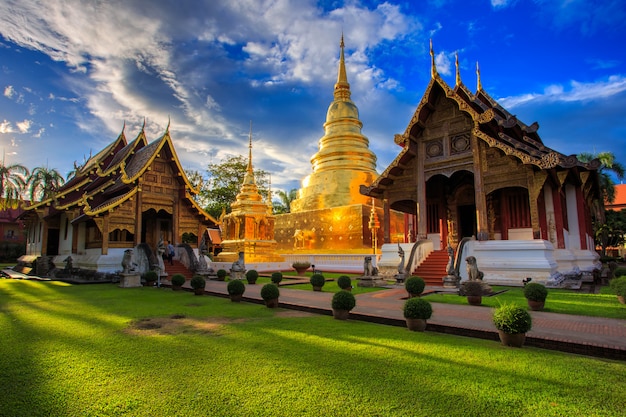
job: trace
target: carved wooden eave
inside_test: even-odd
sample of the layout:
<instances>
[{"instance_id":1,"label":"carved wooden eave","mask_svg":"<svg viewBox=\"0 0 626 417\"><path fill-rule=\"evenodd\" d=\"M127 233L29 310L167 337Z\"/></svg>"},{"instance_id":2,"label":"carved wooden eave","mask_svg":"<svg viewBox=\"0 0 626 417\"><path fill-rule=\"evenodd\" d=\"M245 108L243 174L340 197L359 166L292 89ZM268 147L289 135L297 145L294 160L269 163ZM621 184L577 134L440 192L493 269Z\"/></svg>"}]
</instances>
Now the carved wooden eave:
<instances>
[{"instance_id":1,"label":"carved wooden eave","mask_svg":"<svg viewBox=\"0 0 626 417\"><path fill-rule=\"evenodd\" d=\"M219 221L213 217L198 205L198 203L191 197L193 197L189 192L188 190L185 190L185 197L189 202L194 209L198 212L198 215L202 216L204 219L212 222L215 224L219 224Z\"/></svg>"},{"instance_id":2,"label":"carved wooden eave","mask_svg":"<svg viewBox=\"0 0 626 417\"><path fill-rule=\"evenodd\" d=\"M102 150L97 154L89 159L84 165L79 172L80 174L84 175L88 175L93 169L94 173L106 159L116 153L116 149L120 148L120 149L127 145L127 141L124 132L122 131L115 141L114 141Z\"/></svg>"},{"instance_id":3,"label":"carved wooden eave","mask_svg":"<svg viewBox=\"0 0 626 417\"><path fill-rule=\"evenodd\" d=\"M115 175L116 171L120 168L120 164L125 162L129 157L139 149L147 146L147 139L144 130L142 129L138 136L132 142L128 144L122 149L116 153L114 157L107 167L103 170L99 165L96 170L97 175L101 177L105 177L111 175Z\"/></svg>"},{"instance_id":4,"label":"carved wooden eave","mask_svg":"<svg viewBox=\"0 0 626 417\"><path fill-rule=\"evenodd\" d=\"M133 188L128 192L120 196L118 196L107 201L94 208L91 208L86 197L84 200L84 207L83 211L85 215L91 216L95 216L99 215L103 213L113 211L117 207L126 201L130 199L138 192L138 188Z\"/></svg>"}]
</instances>

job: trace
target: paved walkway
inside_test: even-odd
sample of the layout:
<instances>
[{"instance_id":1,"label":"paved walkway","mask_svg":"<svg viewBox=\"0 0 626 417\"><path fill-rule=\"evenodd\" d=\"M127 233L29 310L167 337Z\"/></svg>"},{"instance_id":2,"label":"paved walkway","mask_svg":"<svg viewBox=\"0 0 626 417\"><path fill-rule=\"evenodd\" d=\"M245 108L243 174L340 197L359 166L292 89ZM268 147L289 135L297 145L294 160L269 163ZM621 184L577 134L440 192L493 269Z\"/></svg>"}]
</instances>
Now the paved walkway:
<instances>
[{"instance_id":1,"label":"paved walkway","mask_svg":"<svg viewBox=\"0 0 626 417\"><path fill-rule=\"evenodd\" d=\"M530 311L533 319L533 328L527 335L525 344L529 346L613 359L626 360L626 320L559 314L540 311ZM457 305L437 303L432 303L433 315L428 321L427 331L432 331L499 341L498 334L492 322L492 309L484 306ZM356 295L357 305L351 312L350 319L406 327L402 309L407 294L403 287ZM312 312L320 314L332 315L331 304L332 293L290 289L286 286L280 286L280 307ZM227 296L226 282L207 281L206 291L212 295ZM263 303L259 293L262 285L246 285L244 301ZM426 291L440 289L427 286Z\"/></svg>"}]
</instances>

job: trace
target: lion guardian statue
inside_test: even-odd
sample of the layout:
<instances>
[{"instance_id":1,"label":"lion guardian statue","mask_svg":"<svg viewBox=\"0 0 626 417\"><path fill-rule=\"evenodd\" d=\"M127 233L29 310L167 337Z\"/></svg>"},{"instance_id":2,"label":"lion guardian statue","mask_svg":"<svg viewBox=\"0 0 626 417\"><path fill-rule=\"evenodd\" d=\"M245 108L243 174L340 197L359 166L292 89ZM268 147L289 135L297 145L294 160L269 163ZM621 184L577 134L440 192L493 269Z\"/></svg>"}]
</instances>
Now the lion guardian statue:
<instances>
[{"instance_id":1,"label":"lion guardian statue","mask_svg":"<svg viewBox=\"0 0 626 417\"><path fill-rule=\"evenodd\" d=\"M364 276L374 276L378 275L378 268L372 265L372 257L367 255L364 259Z\"/></svg>"},{"instance_id":2,"label":"lion guardian statue","mask_svg":"<svg viewBox=\"0 0 626 417\"><path fill-rule=\"evenodd\" d=\"M482 281L484 276L484 273L478 269L477 264L476 258L473 256L469 256L465 259L467 263L467 267L468 279L471 280L478 280Z\"/></svg>"}]
</instances>

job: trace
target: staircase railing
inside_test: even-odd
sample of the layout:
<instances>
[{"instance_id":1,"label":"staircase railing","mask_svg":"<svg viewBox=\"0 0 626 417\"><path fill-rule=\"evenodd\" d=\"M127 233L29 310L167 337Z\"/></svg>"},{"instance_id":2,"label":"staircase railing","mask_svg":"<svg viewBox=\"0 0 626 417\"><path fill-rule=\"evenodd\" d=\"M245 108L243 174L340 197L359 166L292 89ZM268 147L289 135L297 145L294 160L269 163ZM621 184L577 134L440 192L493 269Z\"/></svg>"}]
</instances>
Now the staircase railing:
<instances>
[{"instance_id":1,"label":"staircase railing","mask_svg":"<svg viewBox=\"0 0 626 417\"><path fill-rule=\"evenodd\" d=\"M463 252L467 243L468 242L472 240L472 238L470 237L465 237L459 242L455 256L454 267L454 272L456 277L460 277L460 267L462 263L463 259Z\"/></svg>"}]
</instances>

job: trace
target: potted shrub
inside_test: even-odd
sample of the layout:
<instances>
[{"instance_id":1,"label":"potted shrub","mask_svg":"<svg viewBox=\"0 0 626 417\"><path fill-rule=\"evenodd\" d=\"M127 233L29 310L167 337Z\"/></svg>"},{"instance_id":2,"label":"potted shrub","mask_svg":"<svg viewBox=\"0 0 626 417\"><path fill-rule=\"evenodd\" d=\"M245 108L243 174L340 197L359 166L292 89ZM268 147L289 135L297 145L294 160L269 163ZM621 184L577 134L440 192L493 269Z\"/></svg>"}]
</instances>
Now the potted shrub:
<instances>
[{"instance_id":1,"label":"potted shrub","mask_svg":"<svg viewBox=\"0 0 626 417\"><path fill-rule=\"evenodd\" d=\"M185 283L186 279L184 275L182 274L174 274L171 279L172 290L176 291L180 290Z\"/></svg>"},{"instance_id":2,"label":"potted shrub","mask_svg":"<svg viewBox=\"0 0 626 417\"><path fill-rule=\"evenodd\" d=\"M278 301L280 293L276 284L270 283L263 285L260 294L268 308L274 308L278 307Z\"/></svg>"},{"instance_id":3,"label":"potted shrub","mask_svg":"<svg viewBox=\"0 0 626 417\"><path fill-rule=\"evenodd\" d=\"M333 295L331 305L333 313L333 318L340 320L345 320L348 318L350 310L352 310L356 305L356 299L352 293L344 290L341 290Z\"/></svg>"},{"instance_id":4,"label":"potted shrub","mask_svg":"<svg viewBox=\"0 0 626 417\"><path fill-rule=\"evenodd\" d=\"M245 291L245 284L240 280L230 280L227 285L227 291L229 295L232 302L238 302L242 300L242 297Z\"/></svg>"},{"instance_id":5,"label":"potted shrub","mask_svg":"<svg viewBox=\"0 0 626 417\"><path fill-rule=\"evenodd\" d=\"M191 278L190 284L194 291L195 295L203 295L206 284L206 281L204 277L200 275L196 275Z\"/></svg>"},{"instance_id":6,"label":"potted shrub","mask_svg":"<svg viewBox=\"0 0 626 417\"><path fill-rule=\"evenodd\" d=\"M310 268L310 262L304 261L297 261L293 263L292 262L292 266L296 271L298 275L304 275L305 271Z\"/></svg>"},{"instance_id":7,"label":"potted shrub","mask_svg":"<svg viewBox=\"0 0 626 417\"><path fill-rule=\"evenodd\" d=\"M483 286L481 281L475 280L468 280L461 283L461 293L467 297L468 304L473 305L481 305L482 303Z\"/></svg>"},{"instance_id":8,"label":"potted shrub","mask_svg":"<svg viewBox=\"0 0 626 417\"><path fill-rule=\"evenodd\" d=\"M283 274L280 272L274 272L273 274L272 272L271 279L272 283L273 283L277 286L279 286L283 278Z\"/></svg>"},{"instance_id":9,"label":"potted shrub","mask_svg":"<svg viewBox=\"0 0 626 417\"><path fill-rule=\"evenodd\" d=\"M403 312L408 329L414 331L424 331L426 327L427 321L432 315L432 307L429 301L418 297L411 297L404 303Z\"/></svg>"},{"instance_id":10,"label":"potted shrub","mask_svg":"<svg viewBox=\"0 0 626 417\"><path fill-rule=\"evenodd\" d=\"M543 310L548 293L548 291L544 285L537 283L529 282L524 287L524 295L527 300L529 306L531 310L536 311Z\"/></svg>"},{"instance_id":11,"label":"potted shrub","mask_svg":"<svg viewBox=\"0 0 626 417\"><path fill-rule=\"evenodd\" d=\"M616 294L618 299L620 303L624 304L626 295L626 276L619 276L621 277L613 278L609 283L610 287L612 291Z\"/></svg>"},{"instance_id":12,"label":"potted shrub","mask_svg":"<svg viewBox=\"0 0 626 417\"><path fill-rule=\"evenodd\" d=\"M338 287L343 290L350 291L351 291L352 287L352 283L350 277L346 275L341 275L343 276L338 277L337 282Z\"/></svg>"},{"instance_id":13,"label":"potted shrub","mask_svg":"<svg viewBox=\"0 0 626 417\"><path fill-rule=\"evenodd\" d=\"M158 276L156 272L154 271L148 271L143 274L144 282L145 280L144 285L150 287L154 286L155 282L158 280Z\"/></svg>"},{"instance_id":14,"label":"potted shrub","mask_svg":"<svg viewBox=\"0 0 626 417\"><path fill-rule=\"evenodd\" d=\"M504 303L495 309L493 315L493 322L498 331L501 342L504 346L521 347L525 339L525 333L529 331L532 327L532 319L528 311L524 308L518 305L509 303Z\"/></svg>"},{"instance_id":15,"label":"potted shrub","mask_svg":"<svg viewBox=\"0 0 626 417\"><path fill-rule=\"evenodd\" d=\"M220 281L225 281L225 278L227 274L227 271L224 269L219 269L217 272L217 280Z\"/></svg>"},{"instance_id":16,"label":"potted shrub","mask_svg":"<svg viewBox=\"0 0 626 417\"><path fill-rule=\"evenodd\" d=\"M325 279L323 275L318 273L311 275L310 282L314 291L321 291L325 283Z\"/></svg>"},{"instance_id":17,"label":"potted shrub","mask_svg":"<svg viewBox=\"0 0 626 417\"><path fill-rule=\"evenodd\" d=\"M256 282L258 278L259 275L257 271L253 269L252 269L246 272L246 279L249 285L250 284L256 284Z\"/></svg>"},{"instance_id":18,"label":"potted shrub","mask_svg":"<svg viewBox=\"0 0 626 417\"><path fill-rule=\"evenodd\" d=\"M425 281L420 277L416 276L412 276L405 280L405 288L408 294L409 298L416 297L420 296L424 290L425 286Z\"/></svg>"}]
</instances>

